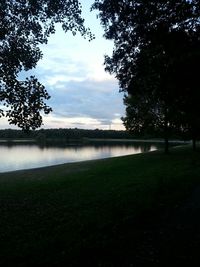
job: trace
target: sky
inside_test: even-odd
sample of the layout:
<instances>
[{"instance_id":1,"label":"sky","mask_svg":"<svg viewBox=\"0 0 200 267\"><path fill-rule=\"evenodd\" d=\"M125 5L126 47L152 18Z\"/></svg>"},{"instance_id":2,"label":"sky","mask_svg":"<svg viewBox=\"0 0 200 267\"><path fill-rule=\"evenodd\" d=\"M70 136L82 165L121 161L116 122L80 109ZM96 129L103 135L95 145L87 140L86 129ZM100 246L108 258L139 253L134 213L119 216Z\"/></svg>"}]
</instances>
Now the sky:
<instances>
[{"instance_id":1,"label":"sky","mask_svg":"<svg viewBox=\"0 0 200 267\"><path fill-rule=\"evenodd\" d=\"M120 118L124 116L125 108L123 104L123 94L119 92L118 82L114 77L104 71L104 55L112 55L113 43L103 38L103 30L99 20L96 17L96 11L90 12L90 7L94 1L92 0L81 0L83 16L85 20L85 25L90 28L93 34L95 34L95 40L90 42L79 35L73 36L71 32L64 33L59 25L56 28L56 33L49 38L48 44L40 47L43 53L43 59L38 62L36 69L33 70L28 74L35 75L46 88L51 97L46 103L51 106L53 110L49 115L43 116L43 123L42 128L71 128L94 129L107 129L122 130L124 127ZM0 128L12 128L6 121L0 119Z\"/></svg>"}]
</instances>

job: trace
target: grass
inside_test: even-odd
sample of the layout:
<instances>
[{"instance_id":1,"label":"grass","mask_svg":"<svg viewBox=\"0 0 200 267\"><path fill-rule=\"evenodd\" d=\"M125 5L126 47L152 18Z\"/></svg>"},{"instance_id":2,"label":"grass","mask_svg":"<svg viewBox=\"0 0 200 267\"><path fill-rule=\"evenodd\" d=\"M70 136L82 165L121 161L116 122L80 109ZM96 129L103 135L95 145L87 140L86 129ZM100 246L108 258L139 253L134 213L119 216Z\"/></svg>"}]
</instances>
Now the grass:
<instances>
[{"instance_id":1,"label":"grass","mask_svg":"<svg viewBox=\"0 0 200 267\"><path fill-rule=\"evenodd\" d=\"M169 229L168 223L176 211L190 195L195 187L200 186L200 153L191 151L188 147L172 148L170 155L165 155L161 151L115 158L62 165L30 170L5 173L0 174L0 266L113 266L142 266L146 264L154 266L167 266L174 257L170 259L171 243L159 232L164 231L164 235L168 235ZM169 256L164 255L167 249ZM156 237L151 236L156 233Z\"/></svg>"}]
</instances>

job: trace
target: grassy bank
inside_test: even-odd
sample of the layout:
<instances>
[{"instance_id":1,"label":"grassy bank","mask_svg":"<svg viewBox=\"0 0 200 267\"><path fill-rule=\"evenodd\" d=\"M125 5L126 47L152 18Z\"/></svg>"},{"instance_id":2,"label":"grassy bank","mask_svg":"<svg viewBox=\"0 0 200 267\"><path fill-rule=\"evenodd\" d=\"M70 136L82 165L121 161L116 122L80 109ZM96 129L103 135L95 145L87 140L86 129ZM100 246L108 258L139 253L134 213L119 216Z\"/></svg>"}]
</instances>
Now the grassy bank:
<instances>
[{"instance_id":1,"label":"grassy bank","mask_svg":"<svg viewBox=\"0 0 200 267\"><path fill-rule=\"evenodd\" d=\"M172 246L167 238L169 230L169 223L178 209L191 194L194 188L200 184L200 152L192 152L190 148L173 148L169 156L160 151L148 153L109 159L70 164L38 169L0 174L0 266L119 266L141 266L145 263L154 266L169 266L173 260L180 262L182 257L174 256Z\"/></svg>"}]
</instances>

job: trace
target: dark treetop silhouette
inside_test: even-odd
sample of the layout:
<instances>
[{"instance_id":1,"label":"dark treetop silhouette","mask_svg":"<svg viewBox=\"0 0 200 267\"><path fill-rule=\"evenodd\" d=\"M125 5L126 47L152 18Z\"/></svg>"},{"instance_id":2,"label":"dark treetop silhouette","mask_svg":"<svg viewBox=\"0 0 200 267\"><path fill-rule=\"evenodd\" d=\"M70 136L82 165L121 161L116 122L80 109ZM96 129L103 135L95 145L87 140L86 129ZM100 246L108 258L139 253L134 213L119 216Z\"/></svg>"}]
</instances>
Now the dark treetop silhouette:
<instances>
[{"instance_id":1,"label":"dark treetop silhouette","mask_svg":"<svg viewBox=\"0 0 200 267\"><path fill-rule=\"evenodd\" d=\"M0 109L0 116L7 116L10 124L14 124L25 130L38 128L42 123L41 111L47 114L51 111L50 107L46 105L45 100L51 98L42 84L38 81L36 77L32 76L23 81L18 80L18 74L22 71L27 71L35 67L37 63L42 57L42 53L39 48L39 44L46 44L49 36L55 32L55 23L61 23L64 31L71 31L74 36L79 31L83 37L88 37L90 41L93 37L89 29L85 29L84 20L81 16L81 4L76 0L28 0L1 0L0 3L0 101L5 106Z\"/></svg>"},{"instance_id":2,"label":"dark treetop silhouette","mask_svg":"<svg viewBox=\"0 0 200 267\"><path fill-rule=\"evenodd\" d=\"M167 1L155 0L149 1L134 0L130 1L126 0L96 0L92 9L98 9L100 19L105 31L105 38L114 40L114 49L111 57L106 56L105 59L106 70L115 74L119 82L120 90L124 92L124 102L126 106L126 115L123 119L125 125L128 130L135 132L140 132L160 128L164 132L166 144L165 150L168 152L168 140L169 132L175 129L181 132L188 131L195 142L200 124L199 119L194 119L200 117L200 106L197 104L200 100L200 91L198 79L198 65L200 61L200 42L199 38L200 28L200 4L199 0L185 0Z\"/></svg>"}]
</instances>

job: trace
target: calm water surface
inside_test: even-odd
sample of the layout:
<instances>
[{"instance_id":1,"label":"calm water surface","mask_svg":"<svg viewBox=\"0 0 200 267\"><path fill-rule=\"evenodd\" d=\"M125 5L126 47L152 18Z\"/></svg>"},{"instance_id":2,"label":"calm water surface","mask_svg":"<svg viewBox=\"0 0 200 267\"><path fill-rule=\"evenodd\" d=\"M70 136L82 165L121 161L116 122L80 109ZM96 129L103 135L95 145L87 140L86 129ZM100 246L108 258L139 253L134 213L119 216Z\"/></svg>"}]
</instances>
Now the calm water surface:
<instances>
[{"instance_id":1,"label":"calm water surface","mask_svg":"<svg viewBox=\"0 0 200 267\"><path fill-rule=\"evenodd\" d=\"M134 154L156 150L158 148L157 145L147 144L140 144L136 144L122 145L102 145L94 146L96 145L82 146L75 146L51 147L40 147L37 145L20 144L16 145L0 145L0 172L3 172L16 170L34 168L53 165L65 163L97 159L106 158L125 155Z\"/></svg>"}]
</instances>

